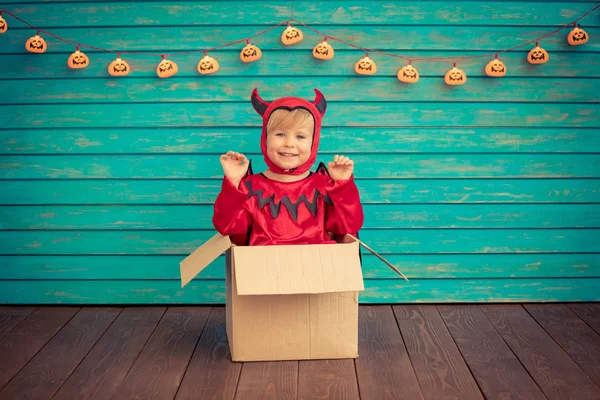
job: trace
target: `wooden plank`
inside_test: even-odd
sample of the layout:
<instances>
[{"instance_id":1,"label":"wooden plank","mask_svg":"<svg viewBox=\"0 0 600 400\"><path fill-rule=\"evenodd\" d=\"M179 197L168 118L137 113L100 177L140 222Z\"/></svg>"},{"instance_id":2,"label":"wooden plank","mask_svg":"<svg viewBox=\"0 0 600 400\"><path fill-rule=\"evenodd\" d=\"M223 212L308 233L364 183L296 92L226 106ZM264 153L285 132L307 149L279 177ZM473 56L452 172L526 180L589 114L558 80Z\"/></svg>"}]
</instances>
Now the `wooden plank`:
<instances>
[{"instance_id":1,"label":"wooden plank","mask_svg":"<svg viewBox=\"0 0 600 400\"><path fill-rule=\"evenodd\" d=\"M501 128L497 127L463 128L379 128L327 127L322 129L319 150L321 155L376 152L382 155L392 153L469 153L473 152L500 153L514 152L523 153L600 153L600 129L548 128ZM249 133L248 128L233 127L160 129L148 128L143 129L131 128L94 129L82 127L69 129L0 130L0 151L6 155L35 154L57 155L62 154L132 154L221 153L230 149L245 153L257 153L260 148L260 132Z\"/></svg>"},{"instance_id":2,"label":"wooden plank","mask_svg":"<svg viewBox=\"0 0 600 400\"><path fill-rule=\"evenodd\" d=\"M348 400L356 400L360 399L354 361L349 359L341 360L323 360L299 361L298 386L298 398L309 400L329 399Z\"/></svg>"},{"instance_id":3,"label":"wooden plank","mask_svg":"<svg viewBox=\"0 0 600 400\"><path fill-rule=\"evenodd\" d=\"M280 361L276 362L247 362L243 364L236 394L236 399L275 399L292 400L297 398L298 376L298 361Z\"/></svg>"},{"instance_id":4,"label":"wooden plank","mask_svg":"<svg viewBox=\"0 0 600 400\"><path fill-rule=\"evenodd\" d=\"M600 301L598 290L600 278L575 278L563 279L545 278L501 279L410 279L409 283L401 279L365 279L365 292L361 293L360 300L362 304L417 303L509 302L513 303L532 302ZM194 280L182 289L180 280L129 280L125 281L87 280L52 281L52 290L48 290L48 282L39 280L29 281L18 281L2 280L0 284L0 304L148 304L225 304L225 280Z\"/></svg>"},{"instance_id":5,"label":"wooden plank","mask_svg":"<svg viewBox=\"0 0 600 400\"><path fill-rule=\"evenodd\" d=\"M546 398L496 330L476 306L441 305L437 308L453 338L484 396L490 399L499 399L506 398L528 400L542 400Z\"/></svg>"},{"instance_id":6,"label":"wooden plank","mask_svg":"<svg viewBox=\"0 0 600 400\"><path fill-rule=\"evenodd\" d=\"M334 26L310 24L313 28L327 35L349 41L358 46L397 53L406 50L484 51L489 52L510 48L547 34L556 27L522 26L430 26L398 26L390 25L380 26L368 25ZM227 26L172 26L150 27L121 27L117 31L110 29L84 29L62 28L52 29L52 33L88 45L94 45L117 52L132 51L144 51L156 53L155 60L158 65L161 53L174 53L178 51L198 51L197 56L202 56L202 50L250 37L264 31L265 27L253 25L241 25L234 28ZM274 62L290 54L287 46L282 43L280 37L284 28L278 28L261 36L253 38L251 42L263 49L286 50L277 56L270 59L263 58L258 62ZM11 30L11 34L4 38L0 54L24 53L24 44L32 35L31 29ZM564 38L568 32L564 32L561 40L545 40L542 44L547 51L596 52L600 50L600 44L593 40L589 41L583 46L571 47ZM47 43L47 54L74 51L74 45L60 41L51 36L41 34ZM305 28L303 42L294 45L293 50L312 50L315 45L323 40L323 36ZM585 30L592 37L600 37L600 28L586 26ZM240 43L230 49L240 51L245 45ZM376 62L383 57L372 53L370 57ZM523 53L534 47L533 44L520 49ZM335 42L335 48L346 47ZM33 53L30 57L45 57ZM574 20L565 19L563 24ZM93 54L92 50L85 53Z\"/></svg>"},{"instance_id":7,"label":"wooden plank","mask_svg":"<svg viewBox=\"0 0 600 400\"><path fill-rule=\"evenodd\" d=\"M360 180L369 179L460 178L477 179L488 178L492 179L515 178L596 178L600 176L600 156L596 154L523 154L495 155L479 154L457 155L433 154L429 155L395 154L375 158L370 154L356 154L351 157L355 163L355 177ZM111 155L85 156L81 155L37 156L5 156L0 164L0 179L127 179L222 179L224 173L218 160L219 154L213 155ZM251 160L254 171L259 172L266 170L263 157L256 154L245 154ZM325 157L321 155L320 161L326 162L334 157ZM591 184L595 187L596 181Z\"/></svg>"},{"instance_id":8,"label":"wooden plank","mask_svg":"<svg viewBox=\"0 0 600 400\"><path fill-rule=\"evenodd\" d=\"M589 78L572 78L566 86L563 78L534 78L526 79L506 77L500 80L491 81L488 77L469 77L468 84L458 93L449 89L440 77L422 77L417 85L408 85L402 88L389 77L373 77L366 86L362 77L351 76L314 78L310 80L297 80L285 83L286 89L293 93L310 93L316 86L322 93L328 93L327 101L370 102L412 101L417 102L431 101L486 102L561 103L565 102L598 103L597 85L590 84ZM109 83L102 79L0 80L0 92L13 95L0 97L0 104L49 104L78 103L108 104L128 102L145 103L155 103L248 101L248 85L259 88L268 88L260 95L270 99L271 88L276 88L282 85L280 76L259 78L214 76L201 82L197 79L175 77L171 79L157 81L156 77L115 80ZM361 90L356 89L360 84Z\"/></svg>"},{"instance_id":9,"label":"wooden plank","mask_svg":"<svg viewBox=\"0 0 600 400\"><path fill-rule=\"evenodd\" d=\"M387 306L371 306L369 307L359 307L359 358L355 359L356 370L361 398L370 399L395 399L399 398L424 399L420 388L393 314L391 307Z\"/></svg>"},{"instance_id":10,"label":"wooden plank","mask_svg":"<svg viewBox=\"0 0 600 400\"><path fill-rule=\"evenodd\" d=\"M0 390L20 371L75 314L80 309L71 307L45 307L38 309L31 314L18 326L2 338L0 342L0 351L3 361L0 365Z\"/></svg>"},{"instance_id":11,"label":"wooden plank","mask_svg":"<svg viewBox=\"0 0 600 400\"><path fill-rule=\"evenodd\" d=\"M583 320L593 329L600 335L600 304L569 304L568 307L574 312Z\"/></svg>"},{"instance_id":12,"label":"wooden plank","mask_svg":"<svg viewBox=\"0 0 600 400\"><path fill-rule=\"evenodd\" d=\"M545 330L579 366L594 381L599 388L600 386L600 336L565 305L559 304L554 305L540 304L524 304L525 308Z\"/></svg>"},{"instance_id":13,"label":"wooden plank","mask_svg":"<svg viewBox=\"0 0 600 400\"><path fill-rule=\"evenodd\" d=\"M182 379L200 335L210 314L211 308L207 307L180 307L176 308L169 308L152 335L113 398L131 399L136 398L174 398Z\"/></svg>"},{"instance_id":14,"label":"wooden plank","mask_svg":"<svg viewBox=\"0 0 600 400\"><path fill-rule=\"evenodd\" d=\"M307 1L294 1L294 18L313 24L377 24L420 25L426 20L429 24L469 25L474 24L513 25L561 25L577 17L592 8L589 3L583 2L538 3L506 2L486 4L464 1L449 4L443 1L433 1L424 3L379 1L366 2L354 1L329 1L325 5ZM261 1L259 11L253 2L229 2L207 1L202 2L186 1L160 4L129 2L102 4L58 4L14 5L10 10L33 25L48 27L72 26L83 27L104 27L176 25L237 25L241 24L274 25L291 17L292 5L290 1ZM584 23L592 25L597 21L589 17ZM14 20L14 28L26 26ZM3 3L20 3L13 0L8 0ZM41 3L39 0L30 1L26 3Z\"/></svg>"},{"instance_id":15,"label":"wooden plank","mask_svg":"<svg viewBox=\"0 0 600 400\"><path fill-rule=\"evenodd\" d=\"M595 230L581 229L560 229L552 230L502 229L402 230L361 230L361 239L381 254L460 254L553 253L600 253L600 243L596 239ZM151 254L187 256L214 235L216 231L184 231L168 230L161 231L0 231L0 255L147 255Z\"/></svg>"},{"instance_id":16,"label":"wooden plank","mask_svg":"<svg viewBox=\"0 0 600 400\"><path fill-rule=\"evenodd\" d=\"M600 207L595 204L545 204L525 205L521 204L503 205L470 204L432 205L403 204L369 205L363 205L365 220L363 227L372 229L415 228L591 228L600 227ZM135 230L158 229L214 229L213 221L214 205L171 205L165 206L143 205L129 205L75 206L59 205L57 206L9 206L0 208L0 229L9 230L27 230L31 229L58 230L72 229L76 230L119 229Z\"/></svg>"},{"instance_id":17,"label":"wooden plank","mask_svg":"<svg viewBox=\"0 0 600 400\"><path fill-rule=\"evenodd\" d=\"M17 326L27 317L35 310L35 307L0 307L0 339Z\"/></svg>"},{"instance_id":18,"label":"wooden plank","mask_svg":"<svg viewBox=\"0 0 600 400\"><path fill-rule=\"evenodd\" d=\"M523 179L470 179L466 180L438 179L405 179L391 180L357 180L362 204L471 204L484 203L489 204L568 203L572 204L589 203L600 203L600 184L597 180L573 179L545 179L541 180ZM70 179L70 180L11 180L2 182L4 190L0 191L0 204L7 205L80 204L149 204L212 204L221 190L221 179L205 180L85 180Z\"/></svg>"},{"instance_id":19,"label":"wooden plank","mask_svg":"<svg viewBox=\"0 0 600 400\"><path fill-rule=\"evenodd\" d=\"M209 53L220 62L219 74L208 77L199 75L196 66L202 55L197 53L177 55L176 59L179 69L176 78L186 78L202 79L203 84L212 82L216 77L238 77L243 74L249 77L310 76L337 76L354 77L353 67L357 60L364 56L364 52L329 41L335 49L335 57L331 60L326 61L315 59L310 51L306 50L285 49L287 56L283 57L281 51L262 49L264 59L278 62L260 62L244 64L239 61L239 49L225 49ZM87 68L78 70L69 69L65 65L66 54L47 53L42 57L36 57L19 49L19 54L0 54L0 61L5 66L1 79L19 79L74 78L102 77L108 79L106 89L110 89L122 79L109 76L107 67L115 58L115 54L88 53L92 61ZM502 54L501 59L507 68L507 77L536 78L548 77L559 78L596 78L600 76L600 71L595 67L600 61L600 53L577 51L575 58L572 49L561 51L552 51L550 62L541 66L533 66L526 61L527 49ZM448 61L430 61L435 58L448 57L450 52L430 50L425 51L408 49L402 51L402 55L409 57L429 57L427 61L414 61L413 65L418 69L421 78L436 77L441 81L443 75L449 66ZM132 72L124 80L131 84L135 80L130 78L150 77L154 79L153 83L159 83L156 74L157 58L134 55L121 55L130 65ZM378 77L388 76L400 92L411 89L406 85L401 85L396 79L397 72L404 62L393 57L377 57ZM484 67L492 57L480 57L461 62L460 66L470 78L485 77ZM481 56L481 51L460 50L460 56ZM498 85L500 81L489 78L488 85ZM221 94L221 90L211 93L216 96ZM367 89L369 85L361 85L361 90ZM494 2L486 5L498 4ZM293 83L288 80L286 84Z\"/></svg>"},{"instance_id":20,"label":"wooden plank","mask_svg":"<svg viewBox=\"0 0 600 400\"><path fill-rule=\"evenodd\" d=\"M434 306L394 306L393 310L416 376L424 398L429 399L449 398L466 399L484 399L476 383L437 310Z\"/></svg>"},{"instance_id":21,"label":"wooden plank","mask_svg":"<svg viewBox=\"0 0 600 400\"><path fill-rule=\"evenodd\" d=\"M590 379L560 347L535 321L520 305L487 305L480 308L502 336L513 352L525 367L544 393L550 399L559 399L572 398L575 387L579 399L591 399L600 397L600 390Z\"/></svg>"},{"instance_id":22,"label":"wooden plank","mask_svg":"<svg viewBox=\"0 0 600 400\"><path fill-rule=\"evenodd\" d=\"M60 389L53 399L108 399L115 393L165 311L166 307L125 308L90 352Z\"/></svg>"},{"instance_id":23,"label":"wooden plank","mask_svg":"<svg viewBox=\"0 0 600 400\"><path fill-rule=\"evenodd\" d=\"M184 376L176 396L176 400L191 399L233 399L235 395L239 377L243 364L231 362L231 356L226 334L225 307L214 307L211 313Z\"/></svg>"},{"instance_id":24,"label":"wooden plank","mask_svg":"<svg viewBox=\"0 0 600 400\"><path fill-rule=\"evenodd\" d=\"M600 126L600 104L538 103L532 104L510 103L472 103L466 108L464 104L451 102L406 103L402 102L370 103L330 102L327 113L323 121L324 126L372 127L376 126L399 127L449 126L468 127L502 126L507 127L547 127L596 128ZM128 104L126 108L119 104L102 104L91 106L84 104L71 104L67 108L64 104L0 106L0 119L5 120L4 128L28 129L40 127L49 128L99 128L120 126L125 128L170 127L251 127L259 127L262 120L247 101L242 103L174 103ZM287 92L286 94L307 97L303 94ZM249 94L252 88L249 84L246 89ZM455 88L458 93L465 88ZM282 90L279 95L285 95Z\"/></svg>"},{"instance_id":25,"label":"wooden plank","mask_svg":"<svg viewBox=\"0 0 600 400\"><path fill-rule=\"evenodd\" d=\"M600 254L589 253L585 254L468 254L386 255L386 259L394 265L400 266L404 274L410 279L418 278L427 279L470 278L484 279L489 278L589 278L600 277ZM173 267L182 260L183 256L141 255L103 256L88 255L68 256L25 256L0 256L0 279L27 280L43 280L84 279L88 280L103 279L179 279L179 270ZM362 276L367 279L397 279L398 275L373 255L362 251ZM196 280L225 279L225 256L218 258L199 274Z\"/></svg>"},{"instance_id":26,"label":"wooden plank","mask_svg":"<svg viewBox=\"0 0 600 400\"><path fill-rule=\"evenodd\" d=\"M51 398L74 370L122 310L118 308L83 308L65 326L10 382L0 393L0 398L38 399L45 398Z\"/></svg>"}]
</instances>

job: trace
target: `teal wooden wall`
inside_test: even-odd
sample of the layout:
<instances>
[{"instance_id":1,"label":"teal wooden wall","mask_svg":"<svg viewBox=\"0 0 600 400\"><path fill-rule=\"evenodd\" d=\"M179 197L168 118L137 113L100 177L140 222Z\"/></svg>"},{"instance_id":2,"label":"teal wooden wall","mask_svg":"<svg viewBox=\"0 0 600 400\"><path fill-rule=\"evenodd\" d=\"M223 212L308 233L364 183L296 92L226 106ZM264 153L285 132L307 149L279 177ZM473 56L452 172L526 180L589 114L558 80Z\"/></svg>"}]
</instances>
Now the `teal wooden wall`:
<instances>
[{"instance_id":1,"label":"teal wooden wall","mask_svg":"<svg viewBox=\"0 0 600 400\"><path fill-rule=\"evenodd\" d=\"M136 71L127 78L111 78L105 69L114 56L86 50L92 65L84 70L68 70L66 60L74 47L45 36L50 48L45 55L25 54L24 43L34 32L6 15L11 30L0 36L0 154L0 303L224 303L224 259L218 260L182 291L178 278L180 261L213 234L210 212L220 184L219 154L231 148L251 155L256 171L264 168L258 145L260 119L250 107L249 94L257 86L265 99L291 94L310 98L313 86L322 90L329 101L319 162L341 152L355 158L357 182L364 199L366 218L362 239L399 266L411 282L402 281L373 256L363 256L367 290L361 298L362 303L425 302L598 301L600 296L600 11L580 22L593 39L583 46L569 47L565 40L568 30L541 42L550 53L550 63L534 67L525 61L529 46L501 56L510 71L504 79L491 79L482 74L487 58L460 65L469 76L464 87L447 87L442 81L449 64L415 62L422 76L418 85L400 85L395 76L401 60L371 54L380 69L375 77L357 77L352 66L364 53L334 42L336 57L327 63L313 59L310 49L321 39L306 28L303 43L287 49L280 42L281 27L253 41L263 49L263 59L250 65L239 62L239 45L213 54L222 66L215 76L199 76L195 70L200 54L173 57L180 69L178 76L163 81L154 75L158 58L123 56ZM594 7L594 2L388 1L295 1L295 17L316 28L364 46L416 56L476 55L507 48L550 31ZM251 35L290 17L291 1L213 1L168 2L5 2L2 6L33 24L87 44L124 50L168 52L209 47Z\"/></svg>"}]
</instances>

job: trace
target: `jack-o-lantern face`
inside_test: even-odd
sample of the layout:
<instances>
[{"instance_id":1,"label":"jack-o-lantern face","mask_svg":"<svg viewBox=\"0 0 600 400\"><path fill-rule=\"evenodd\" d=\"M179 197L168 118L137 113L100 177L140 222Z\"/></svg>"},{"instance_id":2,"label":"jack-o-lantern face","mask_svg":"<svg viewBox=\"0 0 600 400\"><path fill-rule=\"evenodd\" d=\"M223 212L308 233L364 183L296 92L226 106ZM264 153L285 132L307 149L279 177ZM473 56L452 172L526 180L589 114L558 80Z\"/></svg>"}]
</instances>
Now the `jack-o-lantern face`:
<instances>
[{"instance_id":1,"label":"jack-o-lantern face","mask_svg":"<svg viewBox=\"0 0 600 400\"><path fill-rule=\"evenodd\" d=\"M157 75L161 78L166 78L170 77L174 75L178 72L178 67L176 63L172 61L167 59L164 59L158 64L157 69Z\"/></svg>"},{"instance_id":2,"label":"jack-o-lantern face","mask_svg":"<svg viewBox=\"0 0 600 400\"><path fill-rule=\"evenodd\" d=\"M241 50L240 55L240 57L241 61L246 62L251 62L259 60L262 56L262 53L260 49L256 46L249 43Z\"/></svg>"},{"instance_id":3,"label":"jack-o-lantern face","mask_svg":"<svg viewBox=\"0 0 600 400\"><path fill-rule=\"evenodd\" d=\"M219 65L216 59L213 58L207 55L206 56L202 58L199 62L197 66L197 69L200 74L210 74L214 73L218 71L220 66Z\"/></svg>"},{"instance_id":4,"label":"jack-o-lantern face","mask_svg":"<svg viewBox=\"0 0 600 400\"><path fill-rule=\"evenodd\" d=\"M532 64L542 64L548 62L549 58L549 55L546 50L538 46L537 46L530 50L528 54L528 62Z\"/></svg>"},{"instance_id":5,"label":"jack-o-lantern face","mask_svg":"<svg viewBox=\"0 0 600 400\"><path fill-rule=\"evenodd\" d=\"M290 45L298 43L302 41L303 37L303 33L297 28L290 26L288 26L284 31L282 34L281 39L283 44L286 45Z\"/></svg>"},{"instance_id":6,"label":"jack-o-lantern face","mask_svg":"<svg viewBox=\"0 0 600 400\"><path fill-rule=\"evenodd\" d=\"M358 60L355 65L355 72L362 75L372 75L376 73L377 69L375 62L372 60L367 56L365 56L365 57Z\"/></svg>"},{"instance_id":7,"label":"jack-o-lantern face","mask_svg":"<svg viewBox=\"0 0 600 400\"><path fill-rule=\"evenodd\" d=\"M416 68L415 68L411 65L407 65L401 68L400 68L397 74L397 78L402 82L409 83L416 83L419 79L419 74Z\"/></svg>"},{"instance_id":8,"label":"jack-o-lantern face","mask_svg":"<svg viewBox=\"0 0 600 400\"><path fill-rule=\"evenodd\" d=\"M313 49L313 56L318 59L329 60L333 58L334 54L334 50L330 44L325 41L316 45Z\"/></svg>"},{"instance_id":9,"label":"jack-o-lantern face","mask_svg":"<svg viewBox=\"0 0 600 400\"><path fill-rule=\"evenodd\" d=\"M108 71L111 76L124 76L130 73L130 67L128 63L120 58L119 56L118 58L111 63L108 68Z\"/></svg>"},{"instance_id":10,"label":"jack-o-lantern face","mask_svg":"<svg viewBox=\"0 0 600 400\"><path fill-rule=\"evenodd\" d=\"M73 69L77 69L86 68L89 64L89 59L83 52L77 51L73 53L72 53L68 59L68 66Z\"/></svg>"},{"instance_id":11,"label":"jack-o-lantern face","mask_svg":"<svg viewBox=\"0 0 600 400\"><path fill-rule=\"evenodd\" d=\"M502 61L498 59L493 59L495 60L492 60L486 65L485 70L486 75L493 77L500 77L505 76L506 72L506 68Z\"/></svg>"},{"instance_id":12,"label":"jack-o-lantern face","mask_svg":"<svg viewBox=\"0 0 600 400\"><path fill-rule=\"evenodd\" d=\"M7 31L8 27L7 23L1 16L0 19L0 34L5 33Z\"/></svg>"},{"instance_id":13,"label":"jack-o-lantern face","mask_svg":"<svg viewBox=\"0 0 600 400\"><path fill-rule=\"evenodd\" d=\"M460 69L456 67L454 67L448 71L445 75L445 82L449 85L461 85L465 83L466 83L467 77L465 73Z\"/></svg>"},{"instance_id":14,"label":"jack-o-lantern face","mask_svg":"<svg viewBox=\"0 0 600 400\"><path fill-rule=\"evenodd\" d=\"M568 43L571 45L580 45L585 43L589 40L589 36L586 31L583 30L578 27L576 27L569 33L568 38Z\"/></svg>"},{"instance_id":15,"label":"jack-o-lantern face","mask_svg":"<svg viewBox=\"0 0 600 400\"><path fill-rule=\"evenodd\" d=\"M46 51L47 47L45 40L38 35L35 35L35 36L28 39L25 45L26 50L33 53L43 53Z\"/></svg>"}]
</instances>

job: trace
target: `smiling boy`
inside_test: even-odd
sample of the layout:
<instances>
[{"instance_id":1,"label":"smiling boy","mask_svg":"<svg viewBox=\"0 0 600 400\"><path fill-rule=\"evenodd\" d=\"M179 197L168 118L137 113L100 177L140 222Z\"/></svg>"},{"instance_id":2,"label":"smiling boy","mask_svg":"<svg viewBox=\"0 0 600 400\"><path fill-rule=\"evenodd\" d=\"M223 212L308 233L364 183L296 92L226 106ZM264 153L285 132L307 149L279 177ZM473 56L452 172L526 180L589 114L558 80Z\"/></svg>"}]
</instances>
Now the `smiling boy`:
<instances>
[{"instance_id":1,"label":"smiling boy","mask_svg":"<svg viewBox=\"0 0 600 400\"><path fill-rule=\"evenodd\" d=\"M336 155L327 168L321 163L315 173L309 170L315 162L320 138L321 119L326 109L326 100L316 88L317 97L313 102L294 97L284 97L269 103L261 99L255 88L251 97L254 108L263 118L261 149L268 169L262 173L254 174L249 169L249 160L241 153L230 151L219 158L224 172L222 187L214 206L213 224L219 233L233 237L235 244L259 245L336 243L330 238L329 232L336 234L357 234L365 220L358 190L354 181L354 162L347 157Z\"/></svg>"}]
</instances>

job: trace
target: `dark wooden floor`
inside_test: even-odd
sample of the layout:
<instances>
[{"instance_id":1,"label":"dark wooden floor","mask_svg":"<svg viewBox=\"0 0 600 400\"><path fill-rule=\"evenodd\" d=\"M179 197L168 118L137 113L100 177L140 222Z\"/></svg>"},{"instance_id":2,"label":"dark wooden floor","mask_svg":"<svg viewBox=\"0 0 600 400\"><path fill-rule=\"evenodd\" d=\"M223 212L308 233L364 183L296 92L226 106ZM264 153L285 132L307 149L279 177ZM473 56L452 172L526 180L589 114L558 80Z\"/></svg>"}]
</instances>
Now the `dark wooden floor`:
<instances>
[{"instance_id":1,"label":"dark wooden floor","mask_svg":"<svg viewBox=\"0 0 600 400\"><path fill-rule=\"evenodd\" d=\"M600 303L575 304L360 306L359 358L355 360L234 363L230 362L225 330L224 307L133 307L129 308L27 307L0 307L0 399L233 399L451 399L600 399Z\"/></svg>"}]
</instances>

